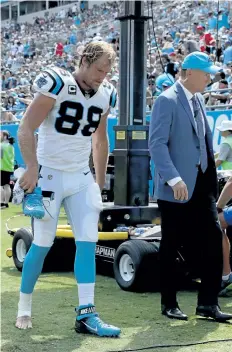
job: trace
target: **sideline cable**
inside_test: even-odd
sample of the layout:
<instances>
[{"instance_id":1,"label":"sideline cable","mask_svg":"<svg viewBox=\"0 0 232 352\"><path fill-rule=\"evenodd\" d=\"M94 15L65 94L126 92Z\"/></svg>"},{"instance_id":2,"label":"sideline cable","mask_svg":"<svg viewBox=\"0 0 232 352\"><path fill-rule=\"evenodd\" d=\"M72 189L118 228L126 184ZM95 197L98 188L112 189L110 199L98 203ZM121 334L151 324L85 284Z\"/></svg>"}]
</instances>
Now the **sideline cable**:
<instances>
[{"instance_id":1,"label":"sideline cable","mask_svg":"<svg viewBox=\"0 0 232 352\"><path fill-rule=\"evenodd\" d=\"M230 339L211 340L199 342L195 342L183 344L160 344L139 348L134 348L115 350L109 350L106 352L132 352L143 351L151 349L166 348L188 347L191 346L202 345L216 343L232 342L232 338L228 338Z\"/></svg>"}]
</instances>

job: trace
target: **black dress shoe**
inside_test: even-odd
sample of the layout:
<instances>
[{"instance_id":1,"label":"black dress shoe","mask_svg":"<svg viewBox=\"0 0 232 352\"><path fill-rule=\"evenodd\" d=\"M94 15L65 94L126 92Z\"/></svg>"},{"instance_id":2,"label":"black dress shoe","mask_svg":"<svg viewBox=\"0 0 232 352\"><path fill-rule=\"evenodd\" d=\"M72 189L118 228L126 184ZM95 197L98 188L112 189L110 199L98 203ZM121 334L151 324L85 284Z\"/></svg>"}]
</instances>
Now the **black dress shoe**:
<instances>
[{"instance_id":1,"label":"black dress shoe","mask_svg":"<svg viewBox=\"0 0 232 352\"><path fill-rule=\"evenodd\" d=\"M1 203L1 208L8 208L10 206L6 203Z\"/></svg>"},{"instance_id":2,"label":"black dress shoe","mask_svg":"<svg viewBox=\"0 0 232 352\"><path fill-rule=\"evenodd\" d=\"M178 307L170 308L162 307L162 314L166 316L171 319L188 320L188 316L181 311Z\"/></svg>"},{"instance_id":3,"label":"black dress shoe","mask_svg":"<svg viewBox=\"0 0 232 352\"><path fill-rule=\"evenodd\" d=\"M219 322L224 322L232 319L232 314L222 313L218 305L201 305L196 308L196 315L209 318L209 317L214 319Z\"/></svg>"}]
</instances>

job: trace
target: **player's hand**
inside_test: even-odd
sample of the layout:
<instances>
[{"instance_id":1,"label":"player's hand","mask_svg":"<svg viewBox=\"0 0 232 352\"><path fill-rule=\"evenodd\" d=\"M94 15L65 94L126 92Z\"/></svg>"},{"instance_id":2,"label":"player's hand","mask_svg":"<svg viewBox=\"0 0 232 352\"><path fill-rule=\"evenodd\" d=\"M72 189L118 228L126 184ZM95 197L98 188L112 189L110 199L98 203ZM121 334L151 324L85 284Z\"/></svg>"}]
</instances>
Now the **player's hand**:
<instances>
[{"instance_id":1,"label":"player's hand","mask_svg":"<svg viewBox=\"0 0 232 352\"><path fill-rule=\"evenodd\" d=\"M22 189L28 193L32 193L37 184L38 180L38 167L36 166L32 167L29 167L21 177L19 181L19 184Z\"/></svg>"},{"instance_id":2,"label":"player's hand","mask_svg":"<svg viewBox=\"0 0 232 352\"><path fill-rule=\"evenodd\" d=\"M174 192L174 198L181 201L188 200L188 192L186 184L181 180L182 181L180 181L172 187L172 188Z\"/></svg>"}]
</instances>

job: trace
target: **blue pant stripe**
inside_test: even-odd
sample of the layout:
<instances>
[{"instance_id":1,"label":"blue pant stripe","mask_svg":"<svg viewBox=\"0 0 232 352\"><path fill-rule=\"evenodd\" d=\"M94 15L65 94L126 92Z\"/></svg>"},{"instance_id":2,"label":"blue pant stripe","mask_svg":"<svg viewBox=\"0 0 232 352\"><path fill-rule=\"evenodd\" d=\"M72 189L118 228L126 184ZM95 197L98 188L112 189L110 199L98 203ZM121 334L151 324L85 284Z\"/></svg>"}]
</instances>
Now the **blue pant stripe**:
<instances>
[{"instance_id":1,"label":"blue pant stripe","mask_svg":"<svg viewBox=\"0 0 232 352\"><path fill-rule=\"evenodd\" d=\"M76 241L76 253L74 267L75 278L76 278L78 284L95 283L95 274L96 270L95 259L95 253L96 243L94 242L88 242Z\"/></svg>"},{"instance_id":2,"label":"blue pant stripe","mask_svg":"<svg viewBox=\"0 0 232 352\"><path fill-rule=\"evenodd\" d=\"M33 292L34 288L35 285L42 270L44 261L45 258L50 249L50 247L42 247L38 246L33 243L30 248L25 258L22 274L22 278L20 291L23 293L29 294Z\"/></svg>"}]
</instances>

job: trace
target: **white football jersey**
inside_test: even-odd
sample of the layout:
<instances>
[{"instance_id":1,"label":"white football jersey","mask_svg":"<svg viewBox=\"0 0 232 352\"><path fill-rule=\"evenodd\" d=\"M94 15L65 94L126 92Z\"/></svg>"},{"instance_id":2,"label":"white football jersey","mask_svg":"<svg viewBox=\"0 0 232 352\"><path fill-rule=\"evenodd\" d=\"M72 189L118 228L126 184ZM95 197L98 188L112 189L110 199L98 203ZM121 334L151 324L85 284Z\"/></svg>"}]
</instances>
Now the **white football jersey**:
<instances>
[{"instance_id":1,"label":"white football jersey","mask_svg":"<svg viewBox=\"0 0 232 352\"><path fill-rule=\"evenodd\" d=\"M60 170L72 172L86 170L89 164L89 159L91 151L91 136L96 130L100 122L101 116L107 112L109 108L116 106L117 95L117 91L109 82L105 81L102 83L97 92L87 95L78 85L71 73L63 69L55 67L49 67L38 75L35 80L33 86L37 92L53 98L56 100L53 108L39 128L37 153L38 163L41 165Z\"/></svg>"}]
</instances>

